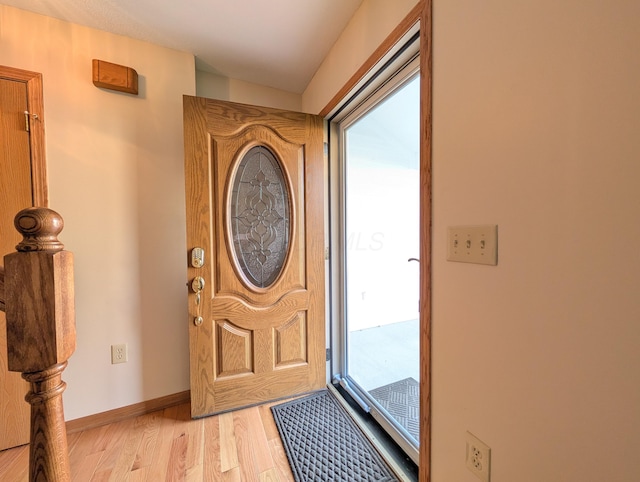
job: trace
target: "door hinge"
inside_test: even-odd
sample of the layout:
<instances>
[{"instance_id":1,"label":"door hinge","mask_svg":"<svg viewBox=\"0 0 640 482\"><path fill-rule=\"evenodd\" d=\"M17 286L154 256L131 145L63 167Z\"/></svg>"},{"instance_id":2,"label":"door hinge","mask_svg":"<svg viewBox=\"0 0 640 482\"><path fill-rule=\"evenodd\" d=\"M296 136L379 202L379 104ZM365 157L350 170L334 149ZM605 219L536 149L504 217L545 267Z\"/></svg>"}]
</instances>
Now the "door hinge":
<instances>
[{"instance_id":1,"label":"door hinge","mask_svg":"<svg viewBox=\"0 0 640 482\"><path fill-rule=\"evenodd\" d=\"M325 250L324 254L324 258L325 260L329 260L330 258L330 251L329 247L326 247Z\"/></svg>"},{"instance_id":2,"label":"door hinge","mask_svg":"<svg viewBox=\"0 0 640 482\"><path fill-rule=\"evenodd\" d=\"M31 114L27 111L24 111L25 121L25 128L26 132L30 132L30 120L31 116L33 119L38 119L38 115L36 114Z\"/></svg>"},{"instance_id":3,"label":"door hinge","mask_svg":"<svg viewBox=\"0 0 640 482\"><path fill-rule=\"evenodd\" d=\"M326 350L326 361L330 361L331 359L331 350L332 349L328 348Z\"/></svg>"}]
</instances>

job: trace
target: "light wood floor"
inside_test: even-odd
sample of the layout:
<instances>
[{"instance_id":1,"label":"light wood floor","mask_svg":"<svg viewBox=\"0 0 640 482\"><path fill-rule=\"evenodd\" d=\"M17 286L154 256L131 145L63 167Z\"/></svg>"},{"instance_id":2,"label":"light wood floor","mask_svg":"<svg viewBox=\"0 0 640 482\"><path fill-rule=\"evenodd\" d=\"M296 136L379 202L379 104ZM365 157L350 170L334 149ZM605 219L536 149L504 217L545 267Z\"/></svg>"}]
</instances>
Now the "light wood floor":
<instances>
[{"instance_id":1,"label":"light wood floor","mask_svg":"<svg viewBox=\"0 0 640 482\"><path fill-rule=\"evenodd\" d=\"M73 481L84 482L121 481L149 482L172 481L233 481L282 482L294 480L269 405L265 405L191 421L189 403L119 422L67 435ZM28 482L28 445L0 452L0 481Z\"/></svg>"}]
</instances>

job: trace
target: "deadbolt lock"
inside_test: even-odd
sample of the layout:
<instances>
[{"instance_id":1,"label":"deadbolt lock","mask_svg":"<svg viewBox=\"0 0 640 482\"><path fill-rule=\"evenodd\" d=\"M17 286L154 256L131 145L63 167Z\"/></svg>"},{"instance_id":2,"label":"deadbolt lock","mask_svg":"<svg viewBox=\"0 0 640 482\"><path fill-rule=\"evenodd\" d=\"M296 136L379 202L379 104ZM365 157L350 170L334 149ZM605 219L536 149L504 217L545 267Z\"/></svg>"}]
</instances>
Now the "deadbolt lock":
<instances>
[{"instance_id":1,"label":"deadbolt lock","mask_svg":"<svg viewBox=\"0 0 640 482\"><path fill-rule=\"evenodd\" d=\"M192 267L197 268L201 268L204 264L204 249L200 247L196 247L191 250L191 263Z\"/></svg>"}]
</instances>

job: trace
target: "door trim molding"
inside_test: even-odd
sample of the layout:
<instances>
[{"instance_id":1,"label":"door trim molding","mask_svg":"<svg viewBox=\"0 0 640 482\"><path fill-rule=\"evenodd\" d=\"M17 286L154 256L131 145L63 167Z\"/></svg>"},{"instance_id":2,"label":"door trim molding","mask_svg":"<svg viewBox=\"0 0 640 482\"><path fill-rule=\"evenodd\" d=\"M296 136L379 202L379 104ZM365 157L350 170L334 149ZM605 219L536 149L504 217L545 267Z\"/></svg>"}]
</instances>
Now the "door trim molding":
<instances>
[{"instance_id":1,"label":"door trim molding","mask_svg":"<svg viewBox=\"0 0 640 482\"><path fill-rule=\"evenodd\" d=\"M420 413L419 482L430 482L431 442L431 269L432 183L431 171L432 167L431 151L432 147L432 0L419 0L416 5L318 114L325 117L335 109L346 96L410 29L419 21L420 25L420 89L421 95L420 160L421 164L420 175L420 198L421 202L420 215L421 219L420 276L421 287L420 292L420 361L421 365L420 396Z\"/></svg>"},{"instance_id":2,"label":"door trim molding","mask_svg":"<svg viewBox=\"0 0 640 482\"><path fill-rule=\"evenodd\" d=\"M420 56L420 115L421 119L420 134L420 217L421 223L420 260L420 361L421 365L420 382L420 459L419 482L430 482L431 430L431 313L432 296L431 281L432 261L431 256L432 234L432 73L433 38L432 33L432 0L421 0Z\"/></svg>"},{"instance_id":3,"label":"door trim molding","mask_svg":"<svg viewBox=\"0 0 640 482\"><path fill-rule=\"evenodd\" d=\"M46 165L45 146L44 121L43 81L42 74L0 65L0 78L8 80L26 83L27 93L27 103L31 117L30 128L31 174L33 197L32 206L48 207L49 203L48 194L48 181Z\"/></svg>"},{"instance_id":4,"label":"door trim molding","mask_svg":"<svg viewBox=\"0 0 640 482\"><path fill-rule=\"evenodd\" d=\"M366 75L376 65L380 62L383 58L400 40L421 18L422 4L425 0L421 0L396 27L379 46L334 96L324 108L320 111L319 115L325 117L335 109Z\"/></svg>"}]
</instances>

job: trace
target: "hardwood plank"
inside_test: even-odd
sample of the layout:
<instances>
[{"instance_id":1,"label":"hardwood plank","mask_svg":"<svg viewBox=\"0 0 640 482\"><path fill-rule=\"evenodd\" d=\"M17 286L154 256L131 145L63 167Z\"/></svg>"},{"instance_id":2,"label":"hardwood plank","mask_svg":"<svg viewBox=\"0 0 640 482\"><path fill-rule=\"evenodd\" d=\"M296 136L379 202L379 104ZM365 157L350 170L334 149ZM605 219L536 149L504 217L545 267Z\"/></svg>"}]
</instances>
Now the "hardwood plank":
<instances>
[{"instance_id":1,"label":"hardwood plank","mask_svg":"<svg viewBox=\"0 0 640 482\"><path fill-rule=\"evenodd\" d=\"M184 455L185 469L185 473L190 468L194 466L201 450L200 446L201 438L198 433L202 424L202 420L191 420L191 407L187 404L178 406L178 413L174 431L174 439L181 437L187 437L187 451Z\"/></svg>"},{"instance_id":2,"label":"hardwood plank","mask_svg":"<svg viewBox=\"0 0 640 482\"><path fill-rule=\"evenodd\" d=\"M204 460L205 424L203 419L195 420L190 420L190 405L184 405L187 407L187 411L186 415L188 420L187 425L187 433L189 437L189 441L186 461L187 475L192 472L196 471L196 467L200 467L200 471L201 473Z\"/></svg>"},{"instance_id":3,"label":"hardwood plank","mask_svg":"<svg viewBox=\"0 0 640 482\"><path fill-rule=\"evenodd\" d=\"M114 466L111 478L115 480L124 480L132 470L133 465L147 427L152 424L154 417L151 415L143 415L135 419L132 429L128 433L118 457Z\"/></svg>"},{"instance_id":4,"label":"hardwood plank","mask_svg":"<svg viewBox=\"0 0 640 482\"><path fill-rule=\"evenodd\" d=\"M94 472L93 476L90 480L90 482L109 482L112 469L110 468L106 468L99 471Z\"/></svg>"},{"instance_id":5,"label":"hardwood plank","mask_svg":"<svg viewBox=\"0 0 640 482\"><path fill-rule=\"evenodd\" d=\"M158 438L158 442L155 447L152 459L151 466L147 480L152 481L158 481L165 480L169 463L169 459L173 442L173 433L178 411L178 407L171 407L164 410L160 419Z\"/></svg>"},{"instance_id":6,"label":"hardwood plank","mask_svg":"<svg viewBox=\"0 0 640 482\"><path fill-rule=\"evenodd\" d=\"M26 450L28 453L28 445L22 445L12 449L0 451L0 475L2 475L2 469L10 465L15 462L15 460L20 458L22 452ZM4 480L1 477L0 480Z\"/></svg>"},{"instance_id":7,"label":"hardwood plank","mask_svg":"<svg viewBox=\"0 0 640 482\"><path fill-rule=\"evenodd\" d=\"M259 481L262 482L280 482L280 478L279 478L276 470L273 468L259 474Z\"/></svg>"},{"instance_id":8,"label":"hardwood plank","mask_svg":"<svg viewBox=\"0 0 640 482\"><path fill-rule=\"evenodd\" d=\"M129 431L134 427L135 419L130 419L111 425L105 434L105 438L102 442L106 444L104 454L96 468L92 481L101 481L108 480L119 458L122 447L128 436Z\"/></svg>"},{"instance_id":9,"label":"hardwood plank","mask_svg":"<svg viewBox=\"0 0 640 482\"><path fill-rule=\"evenodd\" d=\"M23 445L18 447L0 452L0 480L4 481L21 482L28 482L29 476L29 445Z\"/></svg>"},{"instance_id":10,"label":"hardwood plank","mask_svg":"<svg viewBox=\"0 0 640 482\"><path fill-rule=\"evenodd\" d=\"M233 417L236 445L241 477L242 481L253 482L258 482L257 474L259 473L256 457L253 449L253 445L249 431L249 423L247 419L247 415L251 409L246 409L233 412Z\"/></svg>"},{"instance_id":11,"label":"hardwood plank","mask_svg":"<svg viewBox=\"0 0 640 482\"><path fill-rule=\"evenodd\" d=\"M173 440L169 456L169 463L166 480L185 480L188 468L187 461L189 447L192 443L190 434L194 429L190 428L198 425L198 421L192 421L190 414L190 407L187 403L177 407L176 421L174 427Z\"/></svg>"},{"instance_id":12,"label":"hardwood plank","mask_svg":"<svg viewBox=\"0 0 640 482\"><path fill-rule=\"evenodd\" d=\"M105 452L94 452L89 454L88 454L81 459L70 464L72 468L71 477L72 482L85 482L91 480L100 461Z\"/></svg>"},{"instance_id":13,"label":"hardwood plank","mask_svg":"<svg viewBox=\"0 0 640 482\"><path fill-rule=\"evenodd\" d=\"M88 431L86 432L80 432L68 435L69 439L68 441L69 457L71 466L81 463L84 458L93 453L103 453L106 447L101 450L93 450L93 444L98 435L95 431Z\"/></svg>"},{"instance_id":14,"label":"hardwood plank","mask_svg":"<svg viewBox=\"0 0 640 482\"><path fill-rule=\"evenodd\" d=\"M118 425L114 424L95 428L80 432L68 434L68 437L76 440L70 450L70 461L72 477L75 477L76 467L83 463L84 458L88 458L92 454L100 454L96 461L96 465L90 478L84 479L72 479L75 480L88 480L95 481L108 480L111 472L111 467L104 468L103 457L115 437L116 440L125 435L128 425ZM83 468L82 473L89 469Z\"/></svg>"},{"instance_id":15,"label":"hardwood plank","mask_svg":"<svg viewBox=\"0 0 640 482\"><path fill-rule=\"evenodd\" d=\"M294 478L284 447L280 438L269 440L269 447L277 469L281 481L289 481L293 482Z\"/></svg>"},{"instance_id":16,"label":"hardwood plank","mask_svg":"<svg viewBox=\"0 0 640 482\"><path fill-rule=\"evenodd\" d=\"M169 456L169 461L166 478L167 481L184 481L186 478L186 462L189 440L189 436L184 432L173 439Z\"/></svg>"},{"instance_id":17,"label":"hardwood plank","mask_svg":"<svg viewBox=\"0 0 640 482\"><path fill-rule=\"evenodd\" d=\"M221 480L219 479L204 479L204 467L203 463L198 465L195 465L187 469L185 481L188 482L201 482L207 480Z\"/></svg>"},{"instance_id":18,"label":"hardwood plank","mask_svg":"<svg viewBox=\"0 0 640 482\"><path fill-rule=\"evenodd\" d=\"M141 482L152 481L148 478L148 474L150 470L150 466L141 467L136 469L129 472L126 481L129 482Z\"/></svg>"},{"instance_id":19,"label":"hardwood plank","mask_svg":"<svg viewBox=\"0 0 640 482\"><path fill-rule=\"evenodd\" d=\"M273 415L271 411L271 404L266 405L261 405L259 408L263 426L268 440L280 437Z\"/></svg>"},{"instance_id":20,"label":"hardwood plank","mask_svg":"<svg viewBox=\"0 0 640 482\"><path fill-rule=\"evenodd\" d=\"M91 434L91 438L92 442L90 450L91 453L95 452L99 452L107 450L112 436L117 429L116 424L110 424L90 429L89 429L79 433L84 434L86 433Z\"/></svg>"},{"instance_id":21,"label":"hardwood plank","mask_svg":"<svg viewBox=\"0 0 640 482\"><path fill-rule=\"evenodd\" d=\"M67 434L67 445L69 452L71 452L73 448L73 447L77 442L78 438L80 437L81 433L76 433L74 434Z\"/></svg>"},{"instance_id":22,"label":"hardwood plank","mask_svg":"<svg viewBox=\"0 0 640 482\"><path fill-rule=\"evenodd\" d=\"M218 482L222 481L293 482L293 477L268 405L223 414L195 420L190 420L190 407L188 403L127 420L70 434L69 441L72 481L85 482L154 482L161 481ZM28 482L28 445L0 452L0 481Z\"/></svg>"},{"instance_id":23,"label":"hardwood plank","mask_svg":"<svg viewBox=\"0 0 640 482\"><path fill-rule=\"evenodd\" d=\"M221 470L223 474L239 466L238 455L238 450L236 444L233 415L232 413L228 412L218 416L219 422L220 457Z\"/></svg>"},{"instance_id":24,"label":"hardwood plank","mask_svg":"<svg viewBox=\"0 0 640 482\"><path fill-rule=\"evenodd\" d=\"M202 419L204 428L204 442L203 455L204 453L203 470L204 480L205 482L222 480L221 458L219 416L215 416Z\"/></svg>"},{"instance_id":25,"label":"hardwood plank","mask_svg":"<svg viewBox=\"0 0 640 482\"><path fill-rule=\"evenodd\" d=\"M159 426L162 412L154 412L148 416L142 437L131 468L132 472L150 465L158 438Z\"/></svg>"},{"instance_id":26,"label":"hardwood plank","mask_svg":"<svg viewBox=\"0 0 640 482\"><path fill-rule=\"evenodd\" d=\"M243 482L241 475L240 467L236 467L227 471L222 474L222 481L225 482Z\"/></svg>"},{"instance_id":27,"label":"hardwood plank","mask_svg":"<svg viewBox=\"0 0 640 482\"><path fill-rule=\"evenodd\" d=\"M269 447L268 441L261 415L258 407L254 407L245 411L246 424L248 441L252 451L258 473L262 473L267 471L275 466Z\"/></svg>"}]
</instances>

